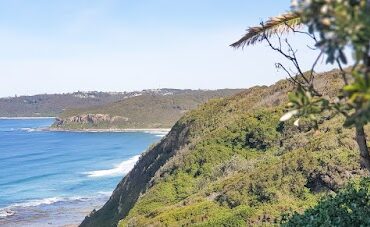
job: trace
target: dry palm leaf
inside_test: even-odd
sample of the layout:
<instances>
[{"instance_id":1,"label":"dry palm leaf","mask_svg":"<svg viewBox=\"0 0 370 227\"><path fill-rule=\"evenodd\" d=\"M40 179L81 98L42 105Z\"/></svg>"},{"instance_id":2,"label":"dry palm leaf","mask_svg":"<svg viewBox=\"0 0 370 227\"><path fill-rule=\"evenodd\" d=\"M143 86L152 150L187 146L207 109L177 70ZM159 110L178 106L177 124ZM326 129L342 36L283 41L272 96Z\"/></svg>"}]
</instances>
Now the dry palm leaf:
<instances>
[{"instance_id":1,"label":"dry palm leaf","mask_svg":"<svg viewBox=\"0 0 370 227\"><path fill-rule=\"evenodd\" d=\"M247 33L238 41L230 45L235 48L242 48L245 46L252 45L263 40L265 36L269 37L274 34L288 32L292 28L298 27L301 23L301 19L299 14L295 13L289 12L276 17L272 17L267 21L259 26L251 27L247 29Z\"/></svg>"}]
</instances>

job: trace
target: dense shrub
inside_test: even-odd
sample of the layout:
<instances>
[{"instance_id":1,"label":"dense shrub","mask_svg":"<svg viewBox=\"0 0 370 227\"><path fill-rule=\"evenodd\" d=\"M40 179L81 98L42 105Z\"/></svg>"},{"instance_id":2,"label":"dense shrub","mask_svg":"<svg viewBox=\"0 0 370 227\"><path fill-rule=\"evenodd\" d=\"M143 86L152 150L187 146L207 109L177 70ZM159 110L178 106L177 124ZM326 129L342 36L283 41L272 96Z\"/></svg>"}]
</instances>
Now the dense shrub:
<instances>
[{"instance_id":1,"label":"dense shrub","mask_svg":"<svg viewBox=\"0 0 370 227\"><path fill-rule=\"evenodd\" d=\"M366 178L358 183L352 183L344 190L340 192L335 196L330 196L329 198L325 199L313 208L309 209L302 214L295 213L290 219L290 220L282 225L289 227L302 226L333 226L337 227L342 226L370 226L370 179Z\"/></svg>"}]
</instances>

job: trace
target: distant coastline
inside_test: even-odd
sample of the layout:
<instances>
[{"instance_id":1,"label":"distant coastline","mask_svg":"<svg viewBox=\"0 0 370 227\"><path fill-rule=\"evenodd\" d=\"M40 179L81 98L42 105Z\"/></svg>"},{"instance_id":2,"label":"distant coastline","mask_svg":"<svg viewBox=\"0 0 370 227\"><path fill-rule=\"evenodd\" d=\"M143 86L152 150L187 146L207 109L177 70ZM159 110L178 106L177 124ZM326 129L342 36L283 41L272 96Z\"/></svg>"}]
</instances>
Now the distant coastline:
<instances>
[{"instance_id":1,"label":"distant coastline","mask_svg":"<svg viewBox=\"0 0 370 227\"><path fill-rule=\"evenodd\" d=\"M141 128L135 129L137 128L118 129L111 128L109 129L71 129L53 128L47 128L46 131L63 132L92 132L96 133L111 132L142 132L153 133L157 134L157 133L161 134L163 133L167 133L172 129L168 128Z\"/></svg>"},{"instance_id":2,"label":"distant coastline","mask_svg":"<svg viewBox=\"0 0 370 227\"><path fill-rule=\"evenodd\" d=\"M5 120L9 119L9 120L13 119L17 120L16 119L20 120L25 119L23 120L32 119L54 119L57 117L0 117L0 120Z\"/></svg>"},{"instance_id":3,"label":"distant coastline","mask_svg":"<svg viewBox=\"0 0 370 227\"><path fill-rule=\"evenodd\" d=\"M170 128L129 128L123 129L119 128L93 129L95 128L85 129L68 129L62 128L46 127L48 128L44 128L40 129L43 131L64 132L92 132L96 133L113 132L142 132L158 134L166 134L172 129ZM23 120L42 119L56 119L56 117L0 117L0 120Z\"/></svg>"}]
</instances>

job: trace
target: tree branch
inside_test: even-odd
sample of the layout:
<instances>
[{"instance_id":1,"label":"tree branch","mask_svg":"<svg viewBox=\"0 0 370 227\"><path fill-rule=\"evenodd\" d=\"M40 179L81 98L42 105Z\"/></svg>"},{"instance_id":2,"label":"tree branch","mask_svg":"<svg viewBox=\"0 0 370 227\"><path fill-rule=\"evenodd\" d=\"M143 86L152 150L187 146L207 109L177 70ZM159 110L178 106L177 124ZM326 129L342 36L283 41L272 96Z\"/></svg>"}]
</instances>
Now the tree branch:
<instances>
[{"instance_id":1,"label":"tree branch","mask_svg":"<svg viewBox=\"0 0 370 227\"><path fill-rule=\"evenodd\" d=\"M262 36L265 41L266 39L266 41L271 49L279 53L291 62L297 70L299 77L293 77L291 73L280 63L276 64L277 68L280 68L284 70L292 81L299 86L300 86L306 90L311 91L314 95L318 96L322 96L319 92L315 90L313 82L313 72L316 65L321 56L322 52L320 54L316 60L314 65L313 65L310 77L311 78L307 78L305 74L303 72L301 68L296 55L297 51L296 49L295 51L286 38L285 42L288 48L288 52L283 51L282 46L281 38L277 33L278 41L278 46L273 45L269 37L266 33L263 33ZM265 24L261 23L261 27L263 28ZM299 81L300 77L304 81L302 82ZM312 38L313 38L310 34L306 33Z\"/></svg>"},{"instance_id":2,"label":"tree branch","mask_svg":"<svg viewBox=\"0 0 370 227\"><path fill-rule=\"evenodd\" d=\"M336 60L336 61L341 72L342 78L346 86L347 84L348 86L348 79L347 81L346 73L343 68L340 61L337 59Z\"/></svg>"}]
</instances>

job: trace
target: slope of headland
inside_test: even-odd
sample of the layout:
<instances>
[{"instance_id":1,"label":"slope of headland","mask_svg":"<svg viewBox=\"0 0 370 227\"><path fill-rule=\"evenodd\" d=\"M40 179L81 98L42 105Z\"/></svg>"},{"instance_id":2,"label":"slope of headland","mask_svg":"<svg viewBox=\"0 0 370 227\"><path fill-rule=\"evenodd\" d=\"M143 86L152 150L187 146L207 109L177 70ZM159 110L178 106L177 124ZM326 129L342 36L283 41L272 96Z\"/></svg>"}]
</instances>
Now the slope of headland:
<instances>
[{"instance_id":1,"label":"slope of headland","mask_svg":"<svg viewBox=\"0 0 370 227\"><path fill-rule=\"evenodd\" d=\"M322 198L339 191L348 181L369 175L359 167L359 158L353 130L342 127L343 118L328 112L320 121L320 129L315 131L310 123L302 119L299 127L294 126L293 122L279 123L287 102L287 93L294 88L288 81L283 80L272 86L256 86L232 97L210 101L196 109L186 113L174 126L164 139L144 153L130 173L125 176L114 191L109 200L100 210L94 211L84 220L81 226L153 226L182 226L196 224L202 226L238 226L279 224L284 218L295 212L301 212L315 205ZM316 86L325 96L334 97L342 84L340 75L336 70L317 76Z\"/></svg>"}]
</instances>

